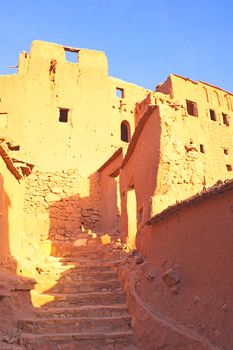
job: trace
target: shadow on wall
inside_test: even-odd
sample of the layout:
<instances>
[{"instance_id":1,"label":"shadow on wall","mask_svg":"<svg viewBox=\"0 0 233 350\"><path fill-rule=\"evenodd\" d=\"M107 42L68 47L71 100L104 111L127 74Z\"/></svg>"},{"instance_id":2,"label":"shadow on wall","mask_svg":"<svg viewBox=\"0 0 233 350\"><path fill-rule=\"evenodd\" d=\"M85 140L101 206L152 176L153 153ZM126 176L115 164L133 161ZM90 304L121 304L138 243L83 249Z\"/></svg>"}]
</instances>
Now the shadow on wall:
<instances>
[{"instance_id":1,"label":"shadow on wall","mask_svg":"<svg viewBox=\"0 0 233 350\"><path fill-rule=\"evenodd\" d=\"M90 230L97 233L100 229L100 198L98 186L98 175L95 174L90 177L89 196L82 197L78 194L72 196L64 197L49 206L49 214L50 224L48 237L51 242L58 241L74 241L79 237L77 236L85 231Z\"/></svg>"},{"instance_id":2,"label":"shadow on wall","mask_svg":"<svg viewBox=\"0 0 233 350\"><path fill-rule=\"evenodd\" d=\"M17 262L11 254L9 224L9 210L11 207L11 201L4 187L4 180L2 174L0 174L0 316L0 347L3 336L8 336L7 339L11 342L11 336L16 329L18 317L24 317L24 315L32 313L33 308L31 303L30 292L34 285L34 280L27 278L17 276L16 269L17 271ZM17 236L13 238L17 241Z\"/></svg>"}]
</instances>

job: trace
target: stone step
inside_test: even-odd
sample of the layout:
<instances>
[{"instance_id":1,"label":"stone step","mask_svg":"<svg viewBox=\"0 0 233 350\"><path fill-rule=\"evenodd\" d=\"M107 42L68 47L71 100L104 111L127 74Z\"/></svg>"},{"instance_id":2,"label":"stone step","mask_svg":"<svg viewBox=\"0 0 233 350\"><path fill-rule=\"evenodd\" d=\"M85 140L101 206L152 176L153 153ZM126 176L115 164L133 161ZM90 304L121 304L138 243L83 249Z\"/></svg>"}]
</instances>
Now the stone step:
<instances>
[{"instance_id":1,"label":"stone step","mask_svg":"<svg viewBox=\"0 0 233 350\"><path fill-rule=\"evenodd\" d=\"M58 308L49 307L47 308L41 308L36 314L37 317L42 318L49 318L54 317L54 318L77 317L105 317L124 316L128 315L128 309L126 304L118 305L92 305L76 307Z\"/></svg>"},{"instance_id":2,"label":"stone step","mask_svg":"<svg viewBox=\"0 0 233 350\"><path fill-rule=\"evenodd\" d=\"M81 271L80 271L77 273L72 270L70 273L63 274L61 278L66 282L77 281L83 282L84 281L88 282L89 281L106 281L114 279L118 276L117 275L116 271L114 271L110 269L111 270L101 271L92 271L88 272L88 274L85 272L81 273Z\"/></svg>"},{"instance_id":3,"label":"stone step","mask_svg":"<svg viewBox=\"0 0 233 350\"><path fill-rule=\"evenodd\" d=\"M62 265L52 266L47 269L47 270L51 271L52 269L60 271L64 271L69 272L75 269L75 270L86 271L89 273L91 271L103 271L110 270L120 261L101 261L103 260L91 261L86 259L84 260L78 260L62 261Z\"/></svg>"},{"instance_id":4,"label":"stone step","mask_svg":"<svg viewBox=\"0 0 233 350\"><path fill-rule=\"evenodd\" d=\"M79 306L84 305L112 305L125 303L125 298L126 300L125 293L122 291L117 291L113 292L96 292L86 293L72 294L68 294L50 293L49 295L54 297L55 299L51 301L49 305L55 307Z\"/></svg>"},{"instance_id":5,"label":"stone step","mask_svg":"<svg viewBox=\"0 0 233 350\"><path fill-rule=\"evenodd\" d=\"M134 343L133 331L129 330L124 332L113 332L81 333L73 333L47 334L35 335L28 333L21 333L22 339L32 345L32 350L124 350L128 348L128 350L136 350L132 347Z\"/></svg>"},{"instance_id":6,"label":"stone step","mask_svg":"<svg viewBox=\"0 0 233 350\"><path fill-rule=\"evenodd\" d=\"M24 332L28 332L36 334L57 333L63 332L67 333L82 332L103 332L116 331L118 332L130 330L131 318L128 314L125 316L106 317L98 318L100 317L70 318L64 318L38 319L34 319L22 320L18 321L18 328Z\"/></svg>"},{"instance_id":7,"label":"stone step","mask_svg":"<svg viewBox=\"0 0 233 350\"><path fill-rule=\"evenodd\" d=\"M87 278L89 274L93 274L97 275L100 273L114 273L115 271L112 265L108 263L99 264L93 265L95 264L84 264L76 265L78 264L67 263L66 266L60 266L54 267L56 266L49 267L40 272L39 279L42 280L49 280L53 279L54 280L58 280L61 278L65 278L70 277L73 279L75 275L78 276L87 276Z\"/></svg>"},{"instance_id":8,"label":"stone step","mask_svg":"<svg viewBox=\"0 0 233 350\"><path fill-rule=\"evenodd\" d=\"M62 258L60 259L60 263L62 263L62 266L66 266L72 264L74 264L78 266L87 265L87 266L102 265L102 264L107 265L113 266L118 263L121 262L122 262L122 260L109 258L105 259L101 258L97 258L93 259L89 257L65 257L67 258Z\"/></svg>"},{"instance_id":9,"label":"stone step","mask_svg":"<svg viewBox=\"0 0 233 350\"><path fill-rule=\"evenodd\" d=\"M87 271L82 269L76 270L71 269L61 273L54 272L54 273L45 274L41 274L39 279L37 279L38 283L38 284L43 283L47 281L54 281L54 283L65 282L63 283L72 282L87 282L96 281L96 282L112 280L117 278L117 273L113 270L110 267L108 270L104 271L92 271L92 270L87 273Z\"/></svg>"},{"instance_id":10,"label":"stone step","mask_svg":"<svg viewBox=\"0 0 233 350\"><path fill-rule=\"evenodd\" d=\"M114 244L110 243L106 244L103 245L100 241L96 240L90 242L92 242L92 244L82 245L84 246L76 246L73 244L62 242L53 242L51 253L52 256L62 257L63 256L71 256L71 254L75 253L79 254L80 253L98 253L98 252L102 253L103 251L107 251L111 250L115 248Z\"/></svg>"},{"instance_id":11,"label":"stone step","mask_svg":"<svg viewBox=\"0 0 233 350\"><path fill-rule=\"evenodd\" d=\"M122 290L121 287L119 280L115 279L110 280L106 281L92 281L86 282L86 280L80 282L76 281L69 281L69 283L68 283L61 278L62 279L58 280L54 286L50 287L51 285L50 281L48 282L45 281L40 283L35 286L35 290L39 292L43 292L45 290L55 293L62 293L69 294L89 292L108 292L112 292L116 290Z\"/></svg>"},{"instance_id":12,"label":"stone step","mask_svg":"<svg viewBox=\"0 0 233 350\"><path fill-rule=\"evenodd\" d=\"M98 259L105 260L103 259L110 260L110 259L113 260L124 258L126 254L120 250L112 251L104 250L99 252L93 251L85 252L75 251L67 255L60 258L65 259L71 258L69 259L77 258L82 258L93 259Z\"/></svg>"},{"instance_id":13,"label":"stone step","mask_svg":"<svg viewBox=\"0 0 233 350\"><path fill-rule=\"evenodd\" d=\"M110 291L114 291L122 287L119 281L120 280L115 279L113 280L103 281L81 282L81 283L76 281L76 282L72 281L68 283L64 282L60 280L56 285L49 289L49 292L70 294L86 292ZM41 284L37 284L35 290L40 291L48 290L46 287L50 284L42 283Z\"/></svg>"}]
</instances>

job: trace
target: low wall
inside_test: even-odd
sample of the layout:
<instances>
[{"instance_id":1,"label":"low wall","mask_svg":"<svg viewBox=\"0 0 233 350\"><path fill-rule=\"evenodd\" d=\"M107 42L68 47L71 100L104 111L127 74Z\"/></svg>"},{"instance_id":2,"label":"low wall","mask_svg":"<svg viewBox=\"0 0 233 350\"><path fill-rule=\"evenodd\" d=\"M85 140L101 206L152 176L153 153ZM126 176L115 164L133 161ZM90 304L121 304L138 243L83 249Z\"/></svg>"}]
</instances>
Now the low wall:
<instances>
[{"instance_id":1,"label":"low wall","mask_svg":"<svg viewBox=\"0 0 233 350\"><path fill-rule=\"evenodd\" d=\"M233 336L231 330L233 326L233 310L232 301L233 279L232 269L233 263L233 232L232 228L233 210L233 187L228 185L220 191L216 190L211 196L205 193L196 201L192 201L178 210L171 211L167 217L161 217L158 221L145 228L137 236L137 246L140 252L149 263L149 268L141 274L137 287L137 294L150 305L152 311L158 312L194 329L201 335L226 350L231 350L233 345Z\"/></svg>"}]
</instances>

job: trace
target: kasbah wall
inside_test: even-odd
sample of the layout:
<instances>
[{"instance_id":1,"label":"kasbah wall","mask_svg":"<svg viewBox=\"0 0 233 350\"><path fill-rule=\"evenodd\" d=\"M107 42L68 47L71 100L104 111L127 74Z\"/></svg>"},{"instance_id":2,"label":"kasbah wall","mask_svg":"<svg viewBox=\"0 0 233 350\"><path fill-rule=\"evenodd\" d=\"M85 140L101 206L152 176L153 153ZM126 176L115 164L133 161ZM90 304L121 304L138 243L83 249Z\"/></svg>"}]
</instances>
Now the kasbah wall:
<instances>
[{"instance_id":1,"label":"kasbah wall","mask_svg":"<svg viewBox=\"0 0 233 350\"><path fill-rule=\"evenodd\" d=\"M205 83L193 81L173 74L153 92L109 76L107 60L104 53L43 42L33 41L30 53L22 52L19 57L18 73L0 77L0 119L1 153L0 204L1 212L0 263L4 264L11 257L17 273L29 277L35 277L34 272L38 262L49 256L53 243L66 241L73 242L85 232L90 231L99 233L120 231L121 239L130 249L137 248L147 261L147 265L141 264L136 272L131 270L131 265L122 270L121 274L128 290L128 296L135 314L135 326L141 334L151 325L155 326L160 317L153 312L159 306L151 300L154 280L158 288L157 298L160 302L160 313L196 328L199 321L198 315L190 316L191 305L188 300L188 293L200 312L208 314L208 321L215 313L213 305L207 306L207 297L197 280L202 265L197 264L197 269L190 269L193 264L190 254L184 254L186 238L185 234L190 228L189 247L199 252L199 243L206 247L212 244L208 254L202 254L203 264L214 255L220 238L215 231L216 225L208 225L216 213L217 201L206 199L204 208L195 209L195 216L192 215L192 200L188 212L180 212L179 217L161 219L163 223L155 223L152 219L170 207L175 208L183 201L221 181L232 179L233 160L232 133L233 96L225 91ZM227 321L230 327L207 325L197 331L205 338L200 339L191 334L197 344L189 349L212 349L203 339L214 339L216 344L230 350L233 340L225 332L233 327L228 295L225 301L225 288L220 288L214 296L224 326ZM175 285L190 275L192 280L184 292L177 288L164 290L161 286L162 277L168 271L174 272ZM231 219L230 200L223 199L228 196L232 198L232 189L222 200L228 209L224 228L226 244L229 250L233 247L229 225ZM137 312L142 312L136 301L136 293L153 311L144 318L144 326L138 321ZM207 275L212 291L208 290L211 297L215 281L214 271L218 262L213 260L213 264ZM142 343L144 349L150 348L158 334L147 331L147 345ZM229 290L233 285L231 275L226 283L224 273L217 282ZM199 209L202 218L208 213L204 231L197 225ZM180 305L177 300L172 304L175 297L185 300L183 308L183 316L177 315ZM195 226L206 237L195 241ZM133 293L129 281L133 273L137 274ZM76 63L67 60L66 53L76 56ZM174 247L180 238L179 258ZM221 257L224 255L224 244L221 243ZM222 266L223 272L226 261L221 258ZM142 287L147 284L148 294ZM174 324L171 335L178 326ZM208 206L216 209L208 212Z\"/></svg>"}]
</instances>

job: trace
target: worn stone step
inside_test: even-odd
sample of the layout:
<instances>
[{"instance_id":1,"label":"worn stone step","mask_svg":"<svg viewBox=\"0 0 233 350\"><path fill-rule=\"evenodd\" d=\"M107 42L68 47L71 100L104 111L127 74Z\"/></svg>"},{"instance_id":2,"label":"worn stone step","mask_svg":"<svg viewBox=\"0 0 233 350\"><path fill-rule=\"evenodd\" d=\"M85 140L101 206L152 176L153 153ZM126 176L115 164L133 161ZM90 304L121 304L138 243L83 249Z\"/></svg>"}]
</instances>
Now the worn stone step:
<instances>
[{"instance_id":1,"label":"worn stone step","mask_svg":"<svg viewBox=\"0 0 233 350\"><path fill-rule=\"evenodd\" d=\"M117 261L105 261L97 260L99 261L77 260L73 260L69 261L66 261L62 262L62 266L54 266L50 268L50 272L53 269L64 272L68 273L73 271L88 272L88 273L92 271L94 272L101 271L108 271L110 270L116 265Z\"/></svg>"},{"instance_id":2,"label":"worn stone step","mask_svg":"<svg viewBox=\"0 0 233 350\"><path fill-rule=\"evenodd\" d=\"M119 259L113 259L110 257L106 259L100 258L91 259L90 257L66 257L68 258L64 258L60 259L60 263L62 263L62 266L73 265L71 264L78 266L93 266L98 265L96 266L103 265L107 265L114 266L118 263L123 261Z\"/></svg>"},{"instance_id":3,"label":"worn stone step","mask_svg":"<svg viewBox=\"0 0 233 350\"><path fill-rule=\"evenodd\" d=\"M117 289L121 288L121 284L120 284L119 280L115 279L113 280L103 281L79 282L75 281L77 282L72 281L68 283L60 281L54 286L48 290L51 292L56 293L63 293L67 294L71 293L71 294L83 292L114 291ZM36 290L38 291L42 291L46 290L49 285L48 283L43 283L36 285Z\"/></svg>"},{"instance_id":4,"label":"worn stone step","mask_svg":"<svg viewBox=\"0 0 233 350\"><path fill-rule=\"evenodd\" d=\"M56 283L62 282L66 283L69 282L77 282L106 281L114 279L118 278L117 277L117 272L113 270L111 268L105 271L92 271L92 270L87 273L85 269L85 271L79 269L78 271L73 271L72 269L65 272L59 273L56 272L47 274L41 274L39 279L37 279L38 284L47 282L48 281Z\"/></svg>"},{"instance_id":5,"label":"worn stone step","mask_svg":"<svg viewBox=\"0 0 233 350\"><path fill-rule=\"evenodd\" d=\"M110 243L106 244L102 244L100 240L98 239L94 240L88 242L92 244L89 244L81 246L76 246L73 244L62 242L53 242L51 253L52 256L62 257L63 256L69 256L75 253L89 253L96 252L94 253L110 250L115 248L114 244Z\"/></svg>"},{"instance_id":6,"label":"worn stone step","mask_svg":"<svg viewBox=\"0 0 233 350\"><path fill-rule=\"evenodd\" d=\"M79 271L79 273L74 272L76 271L70 271L70 273L68 272L61 276L62 280L69 282L74 281L81 281L79 282L87 281L85 282L92 281L106 281L114 279L117 277L117 272L111 269L104 271L91 271L87 273L85 272L81 273L81 271Z\"/></svg>"},{"instance_id":7,"label":"worn stone step","mask_svg":"<svg viewBox=\"0 0 233 350\"><path fill-rule=\"evenodd\" d=\"M97 263L101 264L102 263L107 262L111 262L113 259L110 257L105 258L105 256L101 257L97 256L92 256L88 255L86 256L78 256L64 257L59 260L61 263L72 262L70 263L76 262L80 264L89 264L93 265Z\"/></svg>"},{"instance_id":8,"label":"worn stone step","mask_svg":"<svg viewBox=\"0 0 233 350\"><path fill-rule=\"evenodd\" d=\"M117 291L113 292L93 292L87 293L71 294L67 294L51 293L49 294L55 298L54 300L50 302L50 306L57 307L75 306L88 305L109 305L120 304L125 303L125 298L126 300L125 293L122 291Z\"/></svg>"},{"instance_id":9,"label":"worn stone step","mask_svg":"<svg viewBox=\"0 0 233 350\"><path fill-rule=\"evenodd\" d=\"M29 332L37 334L50 333L50 334L55 333L63 332L67 333L82 332L101 332L116 331L120 332L122 331L126 331L130 329L131 317L128 315L124 316L106 317L98 318L100 317L66 318L62 318L38 319L34 319L22 320L18 321L18 328L24 332Z\"/></svg>"},{"instance_id":10,"label":"worn stone step","mask_svg":"<svg viewBox=\"0 0 233 350\"><path fill-rule=\"evenodd\" d=\"M66 279L70 279L79 278L78 275L82 279L86 278L84 277L91 278L93 275L98 276L101 272L101 274L106 272L111 274L115 274L116 277L116 270L111 266L113 265L109 264L103 263L102 265L100 264L92 265L94 264L81 264L83 265L70 264L66 266L61 266L44 269L41 272L39 276L39 280L58 280L62 278Z\"/></svg>"},{"instance_id":11,"label":"worn stone step","mask_svg":"<svg viewBox=\"0 0 233 350\"><path fill-rule=\"evenodd\" d=\"M66 334L68 333L52 334L46 334L36 335L28 333L22 333L21 335L24 341L32 344L32 350L121 350L130 349L134 344L134 339L132 331L130 330L123 332L112 332L80 333L74 333Z\"/></svg>"},{"instance_id":12,"label":"worn stone step","mask_svg":"<svg viewBox=\"0 0 233 350\"><path fill-rule=\"evenodd\" d=\"M76 307L58 308L53 307L47 308L41 308L36 314L37 317L44 318L49 318L54 317L54 318L77 317L105 317L124 316L128 315L128 309L126 304L118 305L92 305Z\"/></svg>"}]
</instances>

